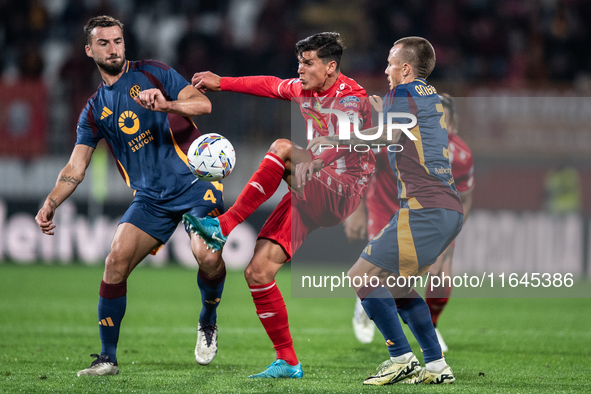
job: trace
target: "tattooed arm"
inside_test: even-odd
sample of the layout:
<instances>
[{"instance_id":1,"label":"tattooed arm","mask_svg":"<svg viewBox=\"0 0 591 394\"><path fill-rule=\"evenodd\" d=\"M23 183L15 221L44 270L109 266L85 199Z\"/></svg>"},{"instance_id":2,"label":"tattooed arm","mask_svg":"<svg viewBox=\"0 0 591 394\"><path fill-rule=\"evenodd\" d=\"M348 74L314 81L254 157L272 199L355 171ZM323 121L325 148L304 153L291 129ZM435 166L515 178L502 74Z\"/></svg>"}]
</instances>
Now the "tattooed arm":
<instances>
[{"instance_id":1,"label":"tattooed arm","mask_svg":"<svg viewBox=\"0 0 591 394\"><path fill-rule=\"evenodd\" d=\"M50 235L54 234L53 230L56 226L53 222L53 217L58 206L62 204L74 191L83 179L91 158L94 148L86 145L76 145L73 151L69 161L59 174L55 187L47 197L42 207L35 218L36 221L43 233Z\"/></svg>"}]
</instances>

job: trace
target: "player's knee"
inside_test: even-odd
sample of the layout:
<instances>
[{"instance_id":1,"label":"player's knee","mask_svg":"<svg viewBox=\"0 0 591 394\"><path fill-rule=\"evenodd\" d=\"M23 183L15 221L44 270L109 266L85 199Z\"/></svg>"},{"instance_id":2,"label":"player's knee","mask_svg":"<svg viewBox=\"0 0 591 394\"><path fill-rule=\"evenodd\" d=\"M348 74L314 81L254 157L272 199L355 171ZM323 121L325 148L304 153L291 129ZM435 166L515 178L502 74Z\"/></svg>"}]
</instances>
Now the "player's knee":
<instances>
[{"instance_id":1,"label":"player's knee","mask_svg":"<svg viewBox=\"0 0 591 394\"><path fill-rule=\"evenodd\" d=\"M105 261L105 277L108 278L108 283L121 283L126 280L129 275L129 262L125 260L120 258L114 253L110 253L107 257Z\"/></svg>"},{"instance_id":2,"label":"player's knee","mask_svg":"<svg viewBox=\"0 0 591 394\"><path fill-rule=\"evenodd\" d=\"M199 268L205 272L211 272L216 270L223 262L220 257L220 253L212 253L211 250L206 250L205 252L199 253L195 255L195 257L199 265Z\"/></svg>"},{"instance_id":3,"label":"player's knee","mask_svg":"<svg viewBox=\"0 0 591 394\"><path fill-rule=\"evenodd\" d=\"M291 156L292 142L286 139L277 139L271 146L269 149L269 152L274 154L279 157L285 161L290 159Z\"/></svg>"},{"instance_id":4,"label":"player's knee","mask_svg":"<svg viewBox=\"0 0 591 394\"><path fill-rule=\"evenodd\" d=\"M348 272L347 271L347 276L351 278L356 277L354 276L359 276L359 271L357 270L355 266L351 268L350 268ZM363 275L362 272L361 275Z\"/></svg>"},{"instance_id":5,"label":"player's knee","mask_svg":"<svg viewBox=\"0 0 591 394\"><path fill-rule=\"evenodd\" d=\"M246 268L244 272L245 279L249 285L261 285L269 283L273 280L269 275L269 274L263 267L252 264L249 264Z\"/></svg>"}]
</instances>

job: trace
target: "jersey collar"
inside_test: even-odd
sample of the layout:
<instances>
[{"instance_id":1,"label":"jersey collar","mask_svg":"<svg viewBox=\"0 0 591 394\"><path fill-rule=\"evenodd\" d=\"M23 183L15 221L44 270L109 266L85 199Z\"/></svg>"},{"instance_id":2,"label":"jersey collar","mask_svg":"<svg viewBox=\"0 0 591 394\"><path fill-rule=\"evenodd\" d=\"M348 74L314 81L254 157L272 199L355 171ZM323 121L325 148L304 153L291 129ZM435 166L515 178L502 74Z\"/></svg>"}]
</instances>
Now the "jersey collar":
<instances>
[{"instance_id":1,"label":"jersey collar","mask_svg":"<svg viewBox=\"0 0 591 394\"><path fill-rule=\"evenodd\" d=\"M109 90L114 88L119 82L123 76L129 72L130 66L130 61L128 60L126 60L126 65L123 67L124 71L118 79L111 85L107 85L104 80L101 82L103 87L107 88Z\"/></svg>"},{"instance_id":2,"label":"jersey collar","mask_svg":"<svg viewBox=\"0 0 591 394\"><path fill-rule=\"evenodd\" d=\"M343 81L345 77L344 76L340 71L337 79L333 85L323 92L321 93L314 92L314 96L322 98L327 97L334 97L336 92Z\"/></svg>"}]
</instances>

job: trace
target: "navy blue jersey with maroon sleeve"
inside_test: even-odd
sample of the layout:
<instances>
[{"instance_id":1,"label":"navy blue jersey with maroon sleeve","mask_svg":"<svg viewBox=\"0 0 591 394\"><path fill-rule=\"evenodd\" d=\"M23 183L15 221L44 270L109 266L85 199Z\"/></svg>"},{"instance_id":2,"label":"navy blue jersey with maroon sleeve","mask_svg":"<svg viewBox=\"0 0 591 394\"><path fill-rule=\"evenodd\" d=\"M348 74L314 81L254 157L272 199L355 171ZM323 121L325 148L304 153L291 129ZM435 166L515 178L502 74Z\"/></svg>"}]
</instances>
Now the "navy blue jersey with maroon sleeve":
<instances>
[{"instance_id":1,"label":"navy blue jersey with maroon sleeve","mask_svg":"<svg viewBox=\"0 0 591 394\"><path fill-rule=\"evenodd\" d=\"M201 134L190 119L178 115L152 111L142 107L134 101L140 91L155 88L159 89L168 100L177 100L179 92L190 84L172 68L158 61L148 60L146 61L128 61L122 76L111 87L101 83L96 92L88 101L79 118L77 130L77 143L95 147L100 139L104 138L116 160L118 168L127 185L136 191L136 197L144 197L159 203L165 203L174 200L177 207L194 205L194 202L178 199L196 180L188 168L186 153L192 141Z\"/></svg>"},{"instance_id":2,"label":"navy blue jersey with maroon sleeve","mask_svg":"<svg viewBox=\"0 0 591 394\"><path fill-rule=\"evenodd\" d=\"M406 200L409 209L432 208L444 208L463 213L462 204L456 189L449 160L448 141L448 135L443 114L443 107L435 89L427 83L424 79L416 78L412 82L399 85L385 96L383 107L384 114L393 112L414 114L417 119L417 125L409 130L417 140L412 140L403 132L398 143L404 147L401 152L389 152L389 162L398 179L399 200ZM393 118L396 123L409 123L409 118Z\"/></svg>"}]
</instances>

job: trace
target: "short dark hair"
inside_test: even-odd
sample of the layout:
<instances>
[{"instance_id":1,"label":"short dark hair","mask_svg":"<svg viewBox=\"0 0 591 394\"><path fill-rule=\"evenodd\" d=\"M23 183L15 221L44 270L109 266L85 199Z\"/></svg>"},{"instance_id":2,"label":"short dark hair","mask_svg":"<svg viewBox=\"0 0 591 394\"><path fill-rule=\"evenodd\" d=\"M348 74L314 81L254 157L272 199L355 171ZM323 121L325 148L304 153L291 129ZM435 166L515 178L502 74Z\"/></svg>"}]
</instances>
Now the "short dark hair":
<instances>
[{"instance_id":1,"label":"short dark hair","mask_svg":"<svg viewBox=\"0 0 591 394\"><path fill-rule=\"evenodd\" d=\"M84 31L87 46L91 44L92 34L93 29L97 27L107 27L118 26L121 30L123 34L123 23L116 19L110 16L104 15L100 16L97 16L90 19L88 21L84 27Z\"/></svg>"},{"instance_id":2,"label":"short dark hair","mask_svg":"<svg viewBox=\"0 0 591 394\"><path fill-rule=\"evenodd\" d=\"M340 37L340 34L335 32L321 32L313 35L301 40L296 43L295 51L298 58L301 57L302 53L308 51L316 51L318 58L322 60L323 64L325 64L330 61L335 61L337 65L337 71L339 68L342 55L345 48Z\"/></svg>"},{"instance_id":3,"label":"short dark hair","mask_svg":"<svg viewBox=\"0 0 591 394\"><path fill-rule=\"evenodd\" d=\"M436 59L434 48L429 41L421 37L405 37L398 40L394 43L394 46L401 45L401 59L412 66L415 71L415 75L420 78L426 79L431 73L435 67Z\"/></svg>"}]
</instances>

